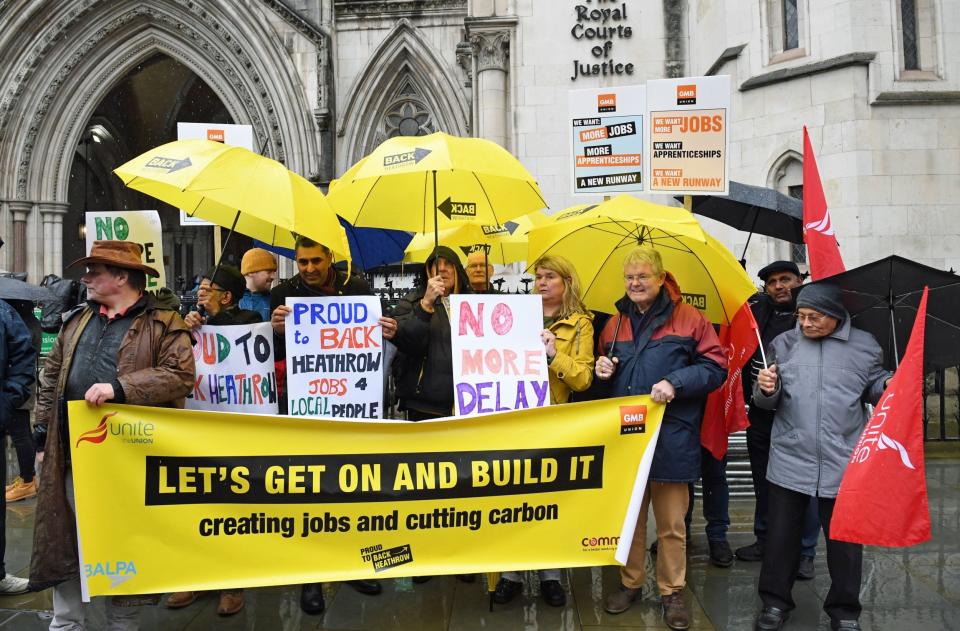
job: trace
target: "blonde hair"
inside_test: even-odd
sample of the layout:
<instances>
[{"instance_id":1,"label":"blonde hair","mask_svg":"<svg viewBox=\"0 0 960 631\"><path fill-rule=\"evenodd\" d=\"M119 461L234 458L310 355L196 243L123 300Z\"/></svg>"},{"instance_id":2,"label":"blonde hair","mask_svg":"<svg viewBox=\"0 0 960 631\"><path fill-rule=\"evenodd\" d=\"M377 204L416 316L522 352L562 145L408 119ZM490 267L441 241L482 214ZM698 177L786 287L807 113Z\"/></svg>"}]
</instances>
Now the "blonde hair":
<instances>
[{"instance_id":1,"label":"blonde hair","mask_svg":"<svg viewBox=\"0 0 960 631\"><path fill-rule=\"evenodd\" d=\"M624 259L623 264L624 269L631 265L644 264L648 264L655 275L662 276L665 271L660 253L654 249L649 247L639 246L630 251Z\"/></svg>"},{"instance_id":2,"label":"blonde hair","mask_svg":"<svg viewBox=\"0 0 960 631\"><path fill-rule=\"evenodd\" d=\"M565 319L577 313L591 314L582 301L579 278L572 264L564 257L553 255L545 255L536 261L534 267L535 271L542 268L557 273L564 282L564 291L561 304L561 308L558 314L558 319Z\"/></svg>"}]
</instances>

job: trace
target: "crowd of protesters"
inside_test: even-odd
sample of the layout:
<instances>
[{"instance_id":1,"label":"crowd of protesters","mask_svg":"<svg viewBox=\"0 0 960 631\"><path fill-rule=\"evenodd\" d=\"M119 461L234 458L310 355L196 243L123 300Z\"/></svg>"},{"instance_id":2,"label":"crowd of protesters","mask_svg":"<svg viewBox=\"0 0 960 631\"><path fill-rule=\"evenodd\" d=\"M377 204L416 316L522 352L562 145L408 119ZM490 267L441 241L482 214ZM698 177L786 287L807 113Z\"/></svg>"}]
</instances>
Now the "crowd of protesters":
<instances>
[{"instance_id":1,"label":"crowd of protesters","mask_svg":"<svg viewBox=\"0 0 960 631\"><path fill-rule=\"evenodd\" d=\"M830 539L830 517L845 464L866 419L863 403L876 402L888 378L877 342L853 326L836 293L820 284L801 289L802 277L795 263L778 260L759 271L764 290L751 301L762 344L743 379L750 420L747 442L755 489L754 543L732 552L726 538L728 518L725 460L717 460L699 445L705 397L727 379L727 359L713 325L696 308L681 301L681 280L665 269L657 250L638 246L623 259L623 295L605 319L584 306L577 270L564 258L549 255L531 265L543 308L542 342L549 372L550 404L565 404L574 396L649 396L666 407L636 528L618 588L606 595L605 610L619 615L636 603L645 584L647 515L651 505L656 524L655 579L666 624L672 629L688 629L691 618L683 597L694 483L703 479L703 505L711 563L728 568L734 561L763 562L758 587L763 606L756 629L781 629L794 605L791 594L794 579L813 579L813 552L821 528L825 536L831 586L824 605L834 629L859 629L862 547ZM287 297L372 295L368 281L336 269L330 249L301 236L294 251L298 274L277 284L277 260L270 252L254 248L243 254L240 269L222 264L203 275L196 309L182 319L171 302L145 291L147 275L158 276L157 270L142 263L138 244L97 240L89 255L72 264L83 267L87 302L67 312L38 382L33 439L43 462L29 582L3 571L3 524L0 520L0 594L53 588L54 615L50 629L85 629L86 606L81 598L66 401L82 399L95 406L108 402L181 408L192 386L195 368L191 332L199 327L270 322L274 331L277 375L284 373ZM450 317L451 294L495 292L490 280L494 270L482 252L469 254L465 263L451 248L438 247L427 260L418 287L378 322L397 354L391 368L400 412L409 422L450 416L454 412ZM0 430L13 436L15 412L32 394L38 344L17 312L0 300ZM110 629L138 629L138 605L159 602L159 596L105 598ZM538 571L541 597L552 607L567 602L560 568L529 568ZM6 492L6 501L20 501L38 493L31 457ZM492 599L507 603L524 591L520 572L503 572ZM300 606L309 615L326 609L320 583L301 587ZM226 590L219 593L218 613L228 617L244 608L243 590ZM197 599L195 591L169 594L166 607L186 607ZM379 580L349 581L362 594L375 595L383 590ZM287 401L280 382L281 414Z\"/></svg>"}]
</instances>

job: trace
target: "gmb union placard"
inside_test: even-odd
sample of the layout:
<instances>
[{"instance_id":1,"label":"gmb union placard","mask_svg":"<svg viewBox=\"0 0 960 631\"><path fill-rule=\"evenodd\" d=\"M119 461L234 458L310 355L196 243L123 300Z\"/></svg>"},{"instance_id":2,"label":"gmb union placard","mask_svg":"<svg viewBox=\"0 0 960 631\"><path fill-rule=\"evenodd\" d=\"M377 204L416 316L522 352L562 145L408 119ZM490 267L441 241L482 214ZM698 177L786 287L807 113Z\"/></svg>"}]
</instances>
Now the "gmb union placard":
<instances>
[{"instance_id":1,"label":"gmb union placard","mask_svg":"<svg viewBox=\"0 0 960 631\"><path fill-rule=\"evenodd\" d=\"M569 91L569 111L572 127L573 182L572 189L574 194L604 195L612 193L644 191L643 177L644 119L646 108L644 86L613 87Z\"/></svg>"},{"instance_id":2,"label":"gmb union placard","mask_svg":"<svg viewBox=\"0 0 960 631\"><path fill-rule=\"evenodd\" d=\"M648 122L647 168L648 190L653 193L713 194L726 195L729 191L729 178L727 162L729 136L727 132L730 104L730 76L717 76L651 80L647 84Z\"/></svg>"}]
</instances>

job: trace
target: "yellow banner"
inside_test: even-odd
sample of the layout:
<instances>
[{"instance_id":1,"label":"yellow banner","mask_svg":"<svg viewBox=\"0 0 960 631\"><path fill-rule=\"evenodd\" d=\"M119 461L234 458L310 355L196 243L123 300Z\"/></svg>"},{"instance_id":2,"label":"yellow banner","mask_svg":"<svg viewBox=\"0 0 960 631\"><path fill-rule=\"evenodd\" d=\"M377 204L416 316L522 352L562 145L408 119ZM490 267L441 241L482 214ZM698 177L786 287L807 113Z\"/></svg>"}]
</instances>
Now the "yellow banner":
<instances>
[{"instance_id":1,"label":"yellow banner","mask_svg":"<svg viewBox=\"0 0 960 631\"><path fill-rule=\"evenodd\" d=\"M177 410L118 405L93 408L82 402L69 402L69 417L84 593L94 596L265 586L336 580L604 565L625 561L664 408L647 397L632 397L430 422L351 421Z\"/></svg>"}]
</instances>

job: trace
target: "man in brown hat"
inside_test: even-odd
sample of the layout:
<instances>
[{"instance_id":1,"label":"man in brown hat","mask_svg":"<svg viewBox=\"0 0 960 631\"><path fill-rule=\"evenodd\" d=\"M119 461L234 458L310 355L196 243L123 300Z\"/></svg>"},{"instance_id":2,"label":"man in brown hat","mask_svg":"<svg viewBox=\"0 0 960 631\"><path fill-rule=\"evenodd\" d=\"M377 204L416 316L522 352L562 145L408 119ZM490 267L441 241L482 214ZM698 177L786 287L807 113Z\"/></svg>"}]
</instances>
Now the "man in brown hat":
<instances>
[{"instance_id":1,"label":"man in brown hat","mask_svg":"<svg viewBox=\"0 0 960 631\"><path fill-rule=\"evenodd\" d=\"M159 276L157 271L141 262L142 246L129 241L95 241L89 256L70 264L87 266L81 280L87 289L88 303L68 313L44 367L37 399L36 422L47 428L44 450L44 481L38 497L30 575L31 587L36 590L52 586L54 613L51 629L84 629L87 606L82 603L76 537L75 505L66 408L68 400L84 400L93 407L109 402L149 406L182 407L192 385L195 368L189 331L176 311L160 306L154 296L145 293L146 275ZM140 610L132 605L143 604L150 597L114 597L105 600L109 629L137 629Z\"/></svg>"}]
</instances>

